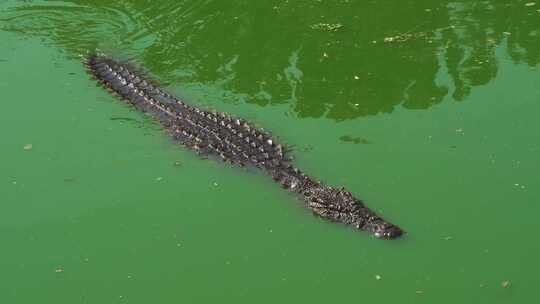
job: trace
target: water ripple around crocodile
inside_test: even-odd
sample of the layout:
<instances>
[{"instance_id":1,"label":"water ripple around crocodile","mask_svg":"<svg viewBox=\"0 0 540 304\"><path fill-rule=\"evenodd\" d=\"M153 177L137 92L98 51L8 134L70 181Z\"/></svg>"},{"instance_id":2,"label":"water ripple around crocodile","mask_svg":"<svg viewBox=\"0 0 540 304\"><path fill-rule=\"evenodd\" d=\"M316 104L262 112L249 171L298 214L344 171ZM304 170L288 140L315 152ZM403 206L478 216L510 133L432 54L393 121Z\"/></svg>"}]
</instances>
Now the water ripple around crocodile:
<instances>
[{"instance_id":1,"label":"water ripple around crocodile","mask_svg":"<svg viewBox=\"0 0 540 304\"><path fill-rule=\"evenodd\" d=\"M122 49L128 54L144 48L153 43L156 37L144 25L137 17L137 13L126 6L95 7L57 1L35 2L8 1L0 6L0 30L15 32L42 38L44 42L58 46L66 50L70 56L79 55L96 48L107 50Z\"/></svg>"}]
</instances>

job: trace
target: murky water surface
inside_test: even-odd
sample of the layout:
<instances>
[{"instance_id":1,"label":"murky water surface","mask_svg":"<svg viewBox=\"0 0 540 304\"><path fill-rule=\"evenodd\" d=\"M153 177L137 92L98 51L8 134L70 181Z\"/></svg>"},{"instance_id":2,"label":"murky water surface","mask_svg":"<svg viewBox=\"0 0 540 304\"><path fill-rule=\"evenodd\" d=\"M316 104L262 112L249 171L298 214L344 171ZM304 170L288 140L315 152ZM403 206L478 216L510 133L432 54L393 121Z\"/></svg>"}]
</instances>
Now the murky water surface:
<instances>
[{"instance_id":1,"label":"murky water surface","mask_svg":"<svg viewBox=\"0 0 540 304\"><path fill-rule=\"evenodd\" d=\"M417 303L534 303L538 297L540 186L538 118L540 111L540 3L528 1L216 1L106 1L102 0L36 1L3 0L0 6L0 86L2 110L0 114L0 220L1 252L0 303L330 303L337 302ZM293 149L298 166L333 185L344 185L387 218L405 228L409 233L398 241L384 241L313 217L297 199L254 170L237 168L211 160L204 160L170 141L156 124L95 85L81 65L81 57L96 49L140 63L166 87L192 104L242 116L268 129Z\"/></svg>"}]
</instances>

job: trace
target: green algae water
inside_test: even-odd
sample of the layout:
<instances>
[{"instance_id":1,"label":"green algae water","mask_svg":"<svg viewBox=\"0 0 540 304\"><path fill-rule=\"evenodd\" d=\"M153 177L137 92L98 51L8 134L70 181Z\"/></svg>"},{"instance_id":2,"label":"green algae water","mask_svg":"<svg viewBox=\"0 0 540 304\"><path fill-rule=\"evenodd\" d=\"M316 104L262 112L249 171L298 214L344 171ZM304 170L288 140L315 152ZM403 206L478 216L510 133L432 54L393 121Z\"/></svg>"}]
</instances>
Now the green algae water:
<instances>
[{"instance_id":1,"label":"green algae water","mask_svg":"<svg viewBox=\"0 0 540 304\"><path fill-rule=\"evenodd\" d=\"M529 1L241 1L143 1L24 1L4 0L0 5L0 132L2 136L0 160L0 303L330 303L334 302L421 303L534 303L538 297L540 186L538 118L540 111L540 3ZM396 241L380 241L365 233L313 217L301 202L255 169L233 167L211 159L203 159L171 141L158 125L97 86L82 67L82 57L97 49L136 62L158 78L163 86L193 105L227 112L247 119L268 130L293 149L296 164L310 174L336 186L344 186L387 219L406 229L406 236Z\"/></svg>"}]
</instances>

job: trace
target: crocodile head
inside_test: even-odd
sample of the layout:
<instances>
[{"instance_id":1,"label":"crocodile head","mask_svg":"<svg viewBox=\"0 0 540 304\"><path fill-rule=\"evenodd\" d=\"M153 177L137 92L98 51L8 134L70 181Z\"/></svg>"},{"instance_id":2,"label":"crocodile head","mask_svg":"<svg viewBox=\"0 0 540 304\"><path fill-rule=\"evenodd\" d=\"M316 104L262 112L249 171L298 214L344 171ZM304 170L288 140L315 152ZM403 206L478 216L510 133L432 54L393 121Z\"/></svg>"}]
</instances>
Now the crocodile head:
<instances>
[{"instance_id":1,"label":"crocodile head","mask_svg":"<svg viewBox=\"0 0 540 304\"><path fill-rule=\"evenodd\" d=\"M404 231L400 228L392 224L390 224L379 218L372 221L368 220L364 224L360 229L372 233L376 237L380 239L384 239L388 240L397 238L404 234Z\"/></svg>"},{"instance_id":2,"label":"crocodile head","mask_svg":"<svg viewBox=\"0 0 540 304\"><path fill-rule=\"evenodd\" d=\"M315 214L323 218L350 225L358 229L372 233L376 237L380 239L393 239L402 235L404 231L398 227L387 222L364 205L363 202L356 198L348 191L343 188L339 189L318 184L307 188L303 193L308 207L312 209Z\"/></svg>"}]
</instances>

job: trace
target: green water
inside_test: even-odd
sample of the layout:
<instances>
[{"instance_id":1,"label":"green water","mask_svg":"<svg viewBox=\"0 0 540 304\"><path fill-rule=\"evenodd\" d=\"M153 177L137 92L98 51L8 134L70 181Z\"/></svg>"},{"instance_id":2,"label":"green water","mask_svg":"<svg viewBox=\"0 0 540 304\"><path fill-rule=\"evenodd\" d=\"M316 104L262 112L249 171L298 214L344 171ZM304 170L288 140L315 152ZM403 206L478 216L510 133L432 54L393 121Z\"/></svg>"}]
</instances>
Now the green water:
<instances>
[{"instance_id":1,"label":"green water","mask_svg":"<svg viewBox=\"0 0 540 304\"><path fill-rule=\"evenodd\" d=\"M0 153L0 303L534 303L538 297L540 191L538 117L540 110L540 3L521 1L446 2L442 1L239 1L108 1L100 0L44 1L2 1L0 5ZM271 131L283 142L293 147L298 166L332 185L343 185L409 234L397 241L384 241L313 217L295 197L255 170L237 168L201 158L171 142L155 123L128 107L95 84L86 73L79 57L96 48L142 64L169 89L193 104L242 116Z\"/></svg>"}]
</instances>

